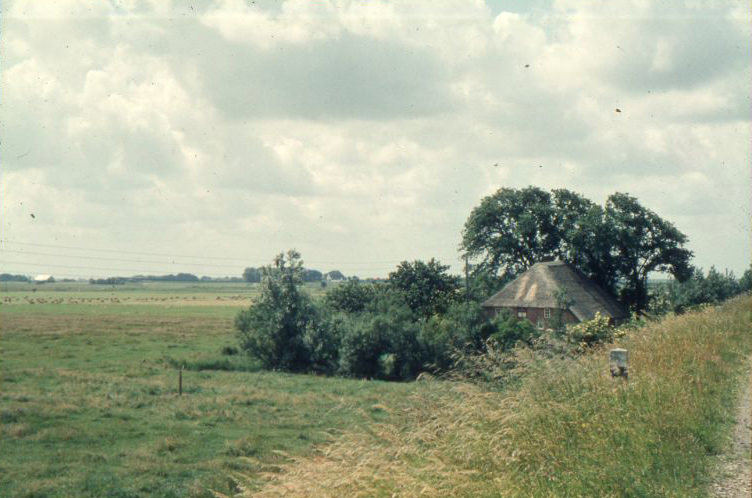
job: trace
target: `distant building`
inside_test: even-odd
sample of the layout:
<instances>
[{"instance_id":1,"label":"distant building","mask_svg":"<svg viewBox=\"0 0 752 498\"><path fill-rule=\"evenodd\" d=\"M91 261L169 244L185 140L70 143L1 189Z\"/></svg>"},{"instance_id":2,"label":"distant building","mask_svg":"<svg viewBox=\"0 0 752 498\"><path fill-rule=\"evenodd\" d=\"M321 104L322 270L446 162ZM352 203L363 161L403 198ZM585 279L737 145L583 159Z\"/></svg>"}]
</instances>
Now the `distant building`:
<instances>
[{"instance_id":1,"label":"distant building","mask_svg":"<svg viewBox=\"0 0 752 498\"><path fill-rule=\"evenodd\" d=\"M39 284L46 283L51 283L55 281L54 277L50 275L38 275L34 278L33 282Z\"/></svg>"},{"instance_id":2,"label":"distant building","mask_svg":"<svg viewBox=\"0 0 752 498\"><path fill-rule=\"evenodd\" d=\"M607 316L614 323L618 323L630 317L626 309L605 291L573 267L562 261L537 263L482 304L488 315L494 315L503 310L507 310L520 319L526 319L539 326L551 321L555 317L555 313L562 313L561 318L566 323L575 323L591 320L598 311L603 316ZM566 299L561 299L562 292Z\"/></svg>"},{"instance_id":3,"label":"distant building","mask_svg":"<svg viewBox=\"0 0 752 498\"><path fill-rule=\"evenodd\" d=\"M329 272L324 275L325 279L328 280L335 281L346 280L346 277L338 270L334 270Z\"/></svg>"}]
</instances>

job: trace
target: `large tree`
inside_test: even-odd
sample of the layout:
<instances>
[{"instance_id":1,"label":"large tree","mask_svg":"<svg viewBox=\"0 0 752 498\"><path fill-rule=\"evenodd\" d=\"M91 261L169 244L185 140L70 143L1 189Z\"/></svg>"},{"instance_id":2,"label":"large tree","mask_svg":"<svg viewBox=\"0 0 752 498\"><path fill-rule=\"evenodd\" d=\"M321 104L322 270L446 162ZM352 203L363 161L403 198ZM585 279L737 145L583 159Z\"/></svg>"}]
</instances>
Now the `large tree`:
<instances>
[{"instance_id":1,"label":"large tree","mask_svg":"<svg viewBox=\"0 0 752 498\"><path fill-rule=\"evenodd\" d=\"M620 293L623 302L637 309L644 309L647 303L646 279L650 272L669 272L680 280L687 277L691 252L683 248L687 239L679 230L653 212L641 206L635 198L625 194L617 193L610 196L604 208L576 193L563 189L554 190L549 194L534 186L519 190L503 188L482 200L480 205L473 210L465 225L461 247L469 257L480 261L480 268L506 278L515 276L537 262L556 256L572 264L611 293Z\"/></svg>"},{"instance_id":2,"label":"large tree","mask_svg":"<svg viewBox=\"0 0 752 498\"><path fill-rule=\"evenodd\" d=\"M428 263L417 260L413 262L404 261L400 263L395 271L389 274L389 286L400 293L404 298L405 302L416 315L427 318L435 314L445 312L449 305L458 298L459 278L448 274L449 265L444 265L432 258Z\"/></svg>"},{"instance_id":3,"label":"large tree","mask_svg":"<svg viewBox=\"0 0 752 498\"><path fill-rule=\"evenodd\" d=\"M621 293L622 300L640 311L648 305L647 279L650 272L666 272L672 274L679 281L685 280L691 276L690 260L693 253L683 247L688 238L671 223L661 218L654 212L642 206L634 197L621 193L615 193L608 198L605 210L605 222L610 227L617 270L622 284Z\"/></svg>"},{"instance_id":4,"label":"large tree","mask_svg":"<svg viewBox=\"0 0 752 498\"><path fill-rule=\"evenodd\" d=\"M555 226L551 195L535 186L519 190L504 188L483 199L478 207L474 208L466 222L463 233L462 248L469 257L481 259L479 269L501 274L500 277L511 277L544 258L553 256L560 245L560 233Z\"/></svg>"}]
</instances>

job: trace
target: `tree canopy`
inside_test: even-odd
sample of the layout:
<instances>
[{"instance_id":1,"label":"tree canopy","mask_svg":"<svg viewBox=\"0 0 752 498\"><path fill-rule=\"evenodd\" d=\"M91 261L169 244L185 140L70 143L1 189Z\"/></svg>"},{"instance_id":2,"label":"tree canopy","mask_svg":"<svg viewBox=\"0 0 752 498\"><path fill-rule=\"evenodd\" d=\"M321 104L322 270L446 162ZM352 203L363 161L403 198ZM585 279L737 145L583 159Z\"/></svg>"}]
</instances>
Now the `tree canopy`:
<instances>
[{"instance_id":1,"label":"tree canopy","mask_svg":"<svg viewBox=\"0 0 752 498\"><path fill-rule=\"evenodd\" d=\"M444 265L432 258L427 263L419 260L412 262L404 261L400 263L395 271L389 274L389 286L402 293L405 301L412 311L419 316L428 317L437 313L443 313L456 298L458 294L459 284L459 279L447 273L449 266Z\"/></svg>"},{"instance_id":2,"label":"tree canopy","mask_svg":"<svg viewBox=\"0 0 752 498\"><path fill-rule=\"evenodd\" d=\"M613 244L611 250L614 255L616 271L621 280L621 296L623 301L639 309L644 309L648 303L647 280L649 272L664 272L672 274L678 281L683 281L691 276L691 268L689 263L692 253L682 247L688 239L675 226L639 204L636 198L620 193L615 193L608 198L605 211L605 222L609 228Z\"/></svg>"},{"instance_id":3,"label":"tree canopy","mask_svg":"<svg viewBox=\"0 0 752 498\"><path fill-rule=\"evenodd\" d=\"M622 301L636 309L644 309L647 304L647 277L650 272L669 272L681 281L691 274L689 263L692 253L683 247L688 238L674 226L640 204L636 198L623 193L615 193L609 197L604 208L576 193L565 189L548 192L533 186L522 189L503 188L486 198L471 212L463 230L461 247L469 257L479 260L478 271L492 274L508 280L538 262L557 257L573 265L609 292L620 295Z\"/></svg>"}]
</instances>

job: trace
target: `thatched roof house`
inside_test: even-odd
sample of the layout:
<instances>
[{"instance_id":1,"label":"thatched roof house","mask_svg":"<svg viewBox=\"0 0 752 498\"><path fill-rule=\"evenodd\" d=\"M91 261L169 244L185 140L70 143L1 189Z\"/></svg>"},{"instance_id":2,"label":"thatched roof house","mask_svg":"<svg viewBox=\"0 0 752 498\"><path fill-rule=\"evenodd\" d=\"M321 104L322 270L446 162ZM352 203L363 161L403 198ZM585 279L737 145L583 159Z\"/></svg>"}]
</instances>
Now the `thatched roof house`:
<instances>
[{"instance_id":1,"label":"thatched roof house","mask_svg":"<svg viewBox=\"0 0 752 498\"><path fill-rule=\"evenodd\" d=\"M535 324L542 324L551 319L560 307L561 300L558 296L564 290L568 306L563 311L563 319L570 324L592 319L598 311L616 323L629 317L628 312L606 292L576 269L563 261L537 263L482 304L483 308L494 314L501 310L509 310L519 318L526 318Z\"/></svg>"}]
</instances>

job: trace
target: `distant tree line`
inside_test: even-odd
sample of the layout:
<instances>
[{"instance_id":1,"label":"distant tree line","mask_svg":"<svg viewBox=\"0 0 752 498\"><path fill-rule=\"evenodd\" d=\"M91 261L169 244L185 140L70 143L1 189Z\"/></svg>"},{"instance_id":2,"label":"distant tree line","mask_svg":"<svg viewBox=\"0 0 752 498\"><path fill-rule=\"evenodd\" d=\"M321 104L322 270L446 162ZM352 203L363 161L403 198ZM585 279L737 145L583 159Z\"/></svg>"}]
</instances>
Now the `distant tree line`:
<instances>
[{"instance_id":1,"label":"distant tree line","mask_svg":"<svg viewBox=\"0 0 752 498\"><path fill-rule=\"evenodd\" d=\"M18 274L14 274L2 273L0 276L0 282L29 282L30 278L27 276Z\"/></svg>"},{"instance_id":2,"label":"distant tree line","mask_svg":"<svg viewBox=\"0 0 752 498\"><path fill-rule=\"evenodd\" d=\"M111 277L95 279L93 278L89 280L89 284L108 285L122 285L131 282L156 281L173 282L198 282L199 278L195 275L190 273L177 273L179 274L157 275L138 275L130 277Z\"/></svg>"},{"instance_id":3,"label":"distant tree line","mask_svg":"<svg viewBox=\"0 0 752 498\"><path fill-rule=\"evenodd\" d=\"M215 282L219 283L224 282L243 282L244 280L239 277L216 277L202 276L199 281L206 282Z\"/></svg>"},{"instance_id":4,"label":"distant tree line","mask_svg":"<svg viewBox=\"0 0 752 498\"><path fill-rule=\"evenodd\" d=\"M96 279L92 278L88 280L90 284L103 285L123 285L130 281L130 279L126 277L108 277L106 278L100 278Z\"/></svg>"},{"instance_id":5,"label":"distant tree line","mask_svg":"<svg viewBox=\"0 0 752 498\"><path fill-rule=\"evenodd\" d=\"M326 280L330 280L335 281L344 280L347 278L338 270L334 270L325 274L318 270L313 269L301 268L301 278L303 282L320 282ZM244 281L250 283L260 283L262 279L264 271L264 268L259 268L247 267L243 272L242 276Z\"/></svg>"}]
</instances>

